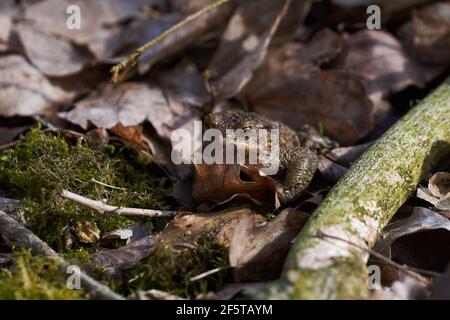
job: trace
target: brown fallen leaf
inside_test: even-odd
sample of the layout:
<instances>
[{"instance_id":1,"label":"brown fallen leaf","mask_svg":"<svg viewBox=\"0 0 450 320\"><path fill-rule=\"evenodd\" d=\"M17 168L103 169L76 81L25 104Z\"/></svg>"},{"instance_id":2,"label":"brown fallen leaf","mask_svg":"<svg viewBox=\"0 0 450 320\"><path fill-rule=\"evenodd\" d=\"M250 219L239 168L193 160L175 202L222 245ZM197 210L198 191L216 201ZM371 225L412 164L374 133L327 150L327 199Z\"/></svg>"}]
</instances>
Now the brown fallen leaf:
<instances>
[{"instance_id":1,"label":"brown fallen leaf","mask_svg":"<svg viewBox=\"0 0 450 320\"><path fill-rule=\"evenodd\" d=\"M270 208L275 208L279 207L279 202L276 195L277 185L277 181L270 177L262 175L257 168L241 165L213 164L208 165L204 164L195 165L196 177L193 187L192 194L194 199L208 203L222 203L241 198L245 198L250 199L258 204L267 206Z\"/></svg>"},{"instance_id":2,"label":"brown fallen leaf","mask_svg":"<svg viewBox=\"0 0 450 320\"><path fill-rule=\"evenodd\" d=\"M130 126L126 127L119 123L112 128L111 127L111 132L113 133L125 141L133 145L137 146L140 150L150 154L150 148L143 136L143 126Z\"/></svg>"},{"instance_id":3,"label":"brown fallen leaf","mask_svg":"<svg viewBox=\"0 0 450 320\"><path fill-rule=\"evenodd\" d=\"M374 249L388 258L392 258L395 261L409 266L426 270L443 271L450 259L450 220L446 217L426 208L415 207L411 215L407 218L397 220L388 224L384 229Z\"/></svg>"},{"instance_id":4,"label":"brown fallen leaf","mask_svg":"<svg viewBox=\"0 0 450 320\"><path fill-rule=\"evenodd\" d=\"M17 115L23 116L38 115L53 111L63 104L68 102L74 97L74 93L68 92L53 84L43 76L40 72L32 66L22 57L18 55L8 55L0 57L0 68L2 71L0 74L0 116L9 117Z\"/></svg>"},{"instance_id":5,"label":"brown fallen leaf","mask_svg":"<svg viewBox=\"0 0 450 320\"><path fill-rule=\"evenodd\" d=\"M245 89L245 100L251 105L253 110L287 124L295 130L305 124L317 127L323 125L326 135L344 145L352 144L365 136L371 131L373 124L371 115L372 105L365 92L365 88L359 80L344 71L321 71L313 67L301 67L294 59L291 64L285 63L283 67L276 70L269 68L265 70L264 66Z\"/></svg>"},{"instance_id":6,"label":"brown fallen leaf","mask_svg":"<svg viewBox=\"0 0 450 320\"><path fill-rule=\"evenodd\" d=\"M171 119L171 116L166 99L160 89L155 87L151 87L142 83L125 83L118 85L108 85L98 93L76 103L74 109L68 112L64 112L59 114L62 118L87 130L91 122L95 127L110 129L120 123L126 127L138 125L148 120L162 137L165 135L164 123Z\"/></svg>"},{"instance_id":7,"label":"brown fallen leaf","mask_svg":"<svg viewBox=\"0 0 450 320\"><path fill-rule=\"evenodd\" d=\"M332 161L326 157L320 154L319 159L319 164L318 169L325 179L329 181L334 183L338 181L346 172L347 168L339 164Z\"/></svg>"},{"instance_id":8,"label":"brown fallen leaf","mask_svg":"<svg viewBox=\"0 0 450 320\"><path fill-rule=\"evenodd\" d=\"M160 3L160 0L98 0L96 1L82 0L71 1L67 0L44 0L31 5L25 6L24 18L29 21L33 22L43 30L66 38L78 44L88 44L96 39L101 38L115 32L119 23L127 19L138 16L142 6ZM75 5L79 6L82 18L82 28L78 29L65 28L68 16L66 11L69 5Z\"/></svg>"},{"instance_id":9,"label":"brown fallen leaf","mask_svg":"<svg viewBox=\"0 0 450 320\"><path fill-rule=\"evenodd\" d=\"M331 150L325 154L327 158L331 159L339 164L344 166L348 166L354 161L370 147L374 143L371 142L360 145L358 145L347 147L338 147Z\"/></svg>"},{"instance_id":10,"label":"brown fallen leaf","mask_svg":"<svg viewBox=\"0 0 450 320\"><path fill-rule=\"evenodd\" d=\"M170 57L180 52L184 49L197 43L201 42L202 36L224 24L230 17L234 10L234 3L228 3L202 16L173 33L164 40L158 43L147 51L142 55L138 64L138 69L140 74L144 74L158 62L163 59ZM193 10L185 13L186 14L195 12L198 8L196 3L192 6L187 6L188 10ZM200 1L198 5L203 5ZM145 40L149 41L152 39L147 39Z\"/></svg>"},{"instance_id":11,"label":"brown fallen leaf","mask_svg":"<svg viewBox=\"0 0 450 320\"><path fill-rule=\"evenodd\" d=\"M407 23L400 29L399 34L401 38L406 45L413 53L416 58L422 62L430 64L447 65L450 63L450 3L441 1L413 11L411 21Z\"/></svg>"},{"instance_id":12,"label":"brown fallen leaf","mask_svg":"<svg viewBox=\"0 0 450 320\"><path fill-rule=\"evenodd\" d=\"M226 99L235 96L250 80L254 72L263 62L272 39L281 23L282 20L287 13L293 0L276 1L264 0L262 1L251 1L241 2L233 15L223 36L222 41L208 68L208 78L210 91L214 97L218 100Z\"/></svg>"},{"instance_id":13,"label":"brown fallen leaf","mask_svg":"<svg viewBox=\"0 0 450 320\"><path fill-rule=\"evenodd\" d=\"M272 221L258 226L253 216L248 216L241 219L234 232L230 247L230 266L234 268L233 273L235 281L239 282L248 281L265 281L275 278L280 272L285 258L292 244L292 241L307 221L309 219L309 215L291 208L286 208Z\"/></svg>"},{"instance_id":14,"label":"brown fallen leaf","mask_svg":"<svg viewBox=\"0 0 450 320\"><path fill-rule=\"evenodd\" d=\"M26 55L30 61L46 75L54 77L63 77L79 73L82 69L90 63L93 58L67 40L49 33L39 30L38 26L31 25L31 24L22 23L15 26L14 31L17 32L19 38Z\"/></svg>"},{"instance_id":15,"label":"brown fallen leaf","mask_svg":"<svg viewBox=\"0 0 450 320\"><path fill-rule=\"evenodd\" d=\"M382 31L376 31L365 30L352 34L344 34L345 49L337 65L362 79L367 90L368 94L374 106L373 112L376 123L382 122L392 111L389 103L384 99L390 94L399 92L409 86L423 87L429 81L439 74L442 68L426 67L422 66L409 56L402 46L399 40L389 33Z\"/></svg>"}]
</instances>

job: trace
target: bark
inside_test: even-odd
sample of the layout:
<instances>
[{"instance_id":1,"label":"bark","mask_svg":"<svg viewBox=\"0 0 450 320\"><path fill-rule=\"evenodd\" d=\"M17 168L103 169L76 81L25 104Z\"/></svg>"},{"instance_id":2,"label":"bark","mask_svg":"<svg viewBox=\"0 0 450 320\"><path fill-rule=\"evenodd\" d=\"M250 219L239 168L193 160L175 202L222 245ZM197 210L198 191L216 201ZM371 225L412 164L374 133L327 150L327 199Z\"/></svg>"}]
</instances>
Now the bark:
<instances>
[{"instance_id":1,"label":"bark","mask_svg":"<svg viewBox=\"0 0 450 320\"><path fill-rule=\"evenodd\" d=\"M7 245L12 247L30 249L33 254L37 255L54 257L60 265L64 272L69 264L63 259L49 246L32 232L4 212L0 210L0 235ZM116 293L106 286L100 283L86 274L82 272L80 276L82 286L88 294L94 298L112 300L120 300L124 298Z\"/></svg>"},{"instance_id":2,"label":"bark","mask_svg":"<svg viewBox=\"0 0 450 320\"><path fill-rule=\"evenodd\" d=\"M258 297L260 298L305 299L359 299L368 297L366 262L368 258L368 251L374 244L380 232L404 202L413 194L424 175L444 156L448 154L450 142L450 77L442 85L406 115L359 158L330 192L315 212L299 235L287 258L281 279Z\"/></svg>"}]
</instances>

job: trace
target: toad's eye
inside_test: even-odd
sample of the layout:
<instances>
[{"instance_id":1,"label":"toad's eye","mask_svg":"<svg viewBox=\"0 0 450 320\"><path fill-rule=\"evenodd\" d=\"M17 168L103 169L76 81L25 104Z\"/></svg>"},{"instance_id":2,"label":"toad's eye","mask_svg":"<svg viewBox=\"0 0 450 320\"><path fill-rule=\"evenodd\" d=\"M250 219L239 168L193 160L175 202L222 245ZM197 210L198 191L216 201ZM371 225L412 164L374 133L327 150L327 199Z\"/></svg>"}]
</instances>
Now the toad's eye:
<instances>
[{"instance_id":1,"label":"toad's eye","mask_svg":"<svg viewBox=\"0 0 450 320\"><path fill-rule=\"evenodd\" d=\"M246 133L247 132L251 130L255 129L255 127L254 123L247 121L246 122L242 122L239 127Z\"/></svg>"}]
</instances>

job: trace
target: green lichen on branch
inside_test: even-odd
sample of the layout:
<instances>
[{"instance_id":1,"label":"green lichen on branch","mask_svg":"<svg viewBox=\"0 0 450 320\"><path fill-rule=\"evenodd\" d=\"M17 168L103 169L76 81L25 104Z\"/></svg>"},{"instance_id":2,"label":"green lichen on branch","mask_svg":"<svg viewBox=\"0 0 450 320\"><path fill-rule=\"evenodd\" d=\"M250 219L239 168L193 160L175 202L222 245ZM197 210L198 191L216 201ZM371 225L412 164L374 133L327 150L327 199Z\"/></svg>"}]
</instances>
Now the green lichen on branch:
<instances>
[{"instance_id":1,"label":"green lichen on branch","mask_svg":"<svg viewBox=\"0 0 450 320\"><path fill-rule=\"evenodd\" d=\"M343 178L337 183L314 213L298 237L287 259L282 278L278 284L271 287L259 298L322 299L358 299L366 297L368 293L366 264L368 253L349 243L371 249L385 224L389 221L403 203L411 196L426 173L444 156L448 154L450 143L450 77L440 87L406 115L355 162ZM331 238L331 236L346 240L340 241Z\"/></svg>"},{"instance_id":2,"label":"green lichen on branch","mask_svg":"<svg viewBox=\"0 0 450 320\"><path fill-rule=\"evenodd\" d=\"M101 233L129 225L134 221L126 217L109 214L102 214L80 206L58 196L64 188L95 200L105 200L116 206L160 209L164 208L163 200L169 190L161 186L161 179L150 174L149 164L140 160L137 151L122 150L115 146L109 145L101 151L91 149L85 142L80 141L71 143L63 137L50 133L45 133L38 129L33 129L12 149L4 151L0 156L0 187L8 192L10 196L22 199L21 208L25 215L27 227L59 252L64 249L63 232L81 222L96 223Z\"/></svg>"},{"instance_id":3,"label":"green lichen on branch","mask_svg":"<svg viewBox=\"0 0 450 320\"><path fill-rule=\"evenodd\" d=\"M84 298L84 292L81 290L69 290L66 283L67 276L61 268L59 264L54 258L48 257L36 257L32 255L27 251L19 251L12 257L13 263L11 269L0 269L0 300L79 300Z\"/></svg>"}]
</instances>

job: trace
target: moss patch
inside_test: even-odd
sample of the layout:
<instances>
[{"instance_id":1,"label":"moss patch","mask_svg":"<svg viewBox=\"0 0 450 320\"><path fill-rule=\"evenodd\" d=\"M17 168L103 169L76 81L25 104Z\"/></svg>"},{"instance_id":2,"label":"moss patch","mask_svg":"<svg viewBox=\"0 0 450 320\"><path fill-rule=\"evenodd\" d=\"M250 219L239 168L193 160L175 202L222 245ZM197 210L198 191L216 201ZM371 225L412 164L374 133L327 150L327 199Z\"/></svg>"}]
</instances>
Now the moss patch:
<instances>
[{"instance_id":1,"label":"moss patch","mask_svg":"<svg viewBox=\"0 0 450 320\"><path fill-rule=\"evenodd\" d=\"M218 267L228 267L228 250L214 242L214 238L204 237L195 244L195 248L189 249L175 248L171 245L162 243L151 256L125 275L128 280L128 286L132 291L139 290L159 289L180 296L190 298L194 298L199 294L220 289L229 274L228 270L223 270L210 276L195 282L191 282L190 278L198 275Z\"/></svg>"},{"instance_id":2,"label":"moss patch","mask_svg":"<svg viewBox=\"0 0 450 320\"><path fill-rule=\"evenodd\" d=\"M9 191L9 196L22 198L21 208L25 214L27 226L41 238L58 251L64 250L64 229L74 228L78 222L96 223L101 233L130 225L134 220L112 214L100 214L90 209L82 207L59 196L60 192L65 189L96 200L104 200L113 205L145 208L164 209L163 199L168 193L168 189L161 186L162 179L150 174L149 160L140 157L136 151L122 149L110 144L103 151L93 150L83 141L71 143L61 136L50 133L45 133L38 129L33 129L23 138L17 146L2 153L0 157L0 187Z\"/></svg>"},{"instance_id":3,"label":"moss patch","mask_svg":"<svg viewBox=\"0 0 450 320\"><path fill-rule=\"evenodd\" d=\"M66 276L59 267L55 260L51 258L38 258L33 256L27 251L22 251L15 254L13 267L10 269L0 269L0 300L75 300L83 299L83 290L71 290L67 288L66 281Z\"/></svg>"}]
</instances>

